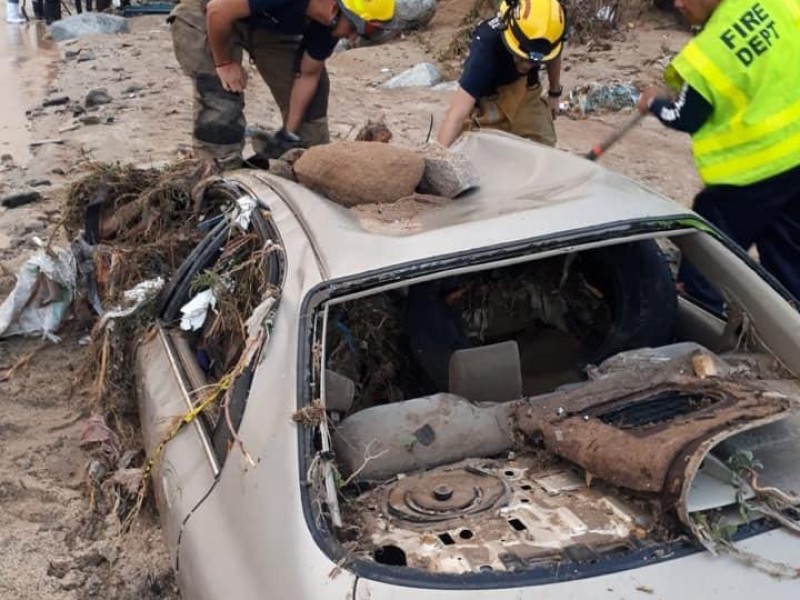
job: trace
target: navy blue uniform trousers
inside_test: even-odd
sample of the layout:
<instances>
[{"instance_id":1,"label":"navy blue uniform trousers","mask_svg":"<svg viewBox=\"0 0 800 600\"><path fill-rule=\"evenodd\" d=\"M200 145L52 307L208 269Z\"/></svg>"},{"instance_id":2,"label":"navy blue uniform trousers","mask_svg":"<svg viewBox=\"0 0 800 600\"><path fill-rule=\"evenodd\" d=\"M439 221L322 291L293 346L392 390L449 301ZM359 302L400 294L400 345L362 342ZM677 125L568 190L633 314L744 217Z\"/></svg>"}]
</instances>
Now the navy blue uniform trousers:
<instances>
[{"instance_id":1,"label":"navy blue uniform trousers","mask_svg":"<svg viewBox=\"0 0 800 600\"><path fill-rule=\"evenodd\" d=\"M796 299L800 300L800 166L766 180L745 186L720 185L708 186L696 196L693 209L712 223L747 251L754 244L758 250L761 263ZM682 264L678 279L683 282L687 294L711 307L722 308L722 299L692 265Z\"/></svg>"}]
</instances>

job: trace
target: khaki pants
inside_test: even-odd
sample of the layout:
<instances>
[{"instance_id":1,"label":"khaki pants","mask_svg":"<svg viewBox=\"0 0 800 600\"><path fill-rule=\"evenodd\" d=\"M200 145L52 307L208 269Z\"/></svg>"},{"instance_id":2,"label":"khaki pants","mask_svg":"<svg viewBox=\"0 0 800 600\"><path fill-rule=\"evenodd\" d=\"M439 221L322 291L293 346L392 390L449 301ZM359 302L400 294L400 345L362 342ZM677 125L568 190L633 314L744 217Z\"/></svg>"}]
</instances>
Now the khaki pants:
<instances>
[{"instance_id":1,"label":"khaki pants","mask_svg":"<svg viewBox=\"0 0 800 600\"><path fill-rule=\"evenodd\" d=\"M244 95L225 91L217 75L206 34L205 12L201 0L182 0L169 16L175 55L184 73L192 78L194 85L194 118L193 139L196 150L223 162L239 160L243 148L246 123L244 113ZM268 86L284 119L287 115L291 91L299 61L301 36L286 35L261 28L251 29L244 23L237 23L231 40L230 57L240 63L245 49ZM323 69L318 88L307 110L304 121L298 133L307 145L326 143L330 140L327 119L329 84L327 71Z\"/></svg>"},{"instance_id":2,"label":"khaki pants","mask_svg":"<svg viewBox=\"0 0 800 600\"><path fill-rule=\"evenodd\" d=\"M499 88L497 94L486 98L481 98L471 117L464 124L464 131L486 128L499 129L550 146L556 146L556 136L552 116L548 102L541 97L542 89L539 83L531 87L527 87L527 78L523 77L513 83Z\"/></svg>"}]
</instances>

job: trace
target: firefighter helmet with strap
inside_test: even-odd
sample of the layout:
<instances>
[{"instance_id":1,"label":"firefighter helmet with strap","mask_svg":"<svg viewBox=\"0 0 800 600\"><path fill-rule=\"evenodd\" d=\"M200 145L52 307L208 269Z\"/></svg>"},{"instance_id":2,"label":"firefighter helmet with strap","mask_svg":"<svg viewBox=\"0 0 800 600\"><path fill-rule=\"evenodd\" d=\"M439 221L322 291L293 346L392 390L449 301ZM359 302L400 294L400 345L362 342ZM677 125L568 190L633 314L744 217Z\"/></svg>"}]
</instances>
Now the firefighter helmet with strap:
<instances>
[{"instance_id":1,"label":"firefighter helmet with strap","mask_svg":"<svg viewBox=\"0 0 800 600\"><path fill-rule=\"evenodd\" d=\"M567 30L564 10L557 0L503 0L499 8L500 16L505 25L502 38L507 48L514 54L524 59L535 62L548 61L558 56L562 49Z\"/></svg>"}]
</instances>

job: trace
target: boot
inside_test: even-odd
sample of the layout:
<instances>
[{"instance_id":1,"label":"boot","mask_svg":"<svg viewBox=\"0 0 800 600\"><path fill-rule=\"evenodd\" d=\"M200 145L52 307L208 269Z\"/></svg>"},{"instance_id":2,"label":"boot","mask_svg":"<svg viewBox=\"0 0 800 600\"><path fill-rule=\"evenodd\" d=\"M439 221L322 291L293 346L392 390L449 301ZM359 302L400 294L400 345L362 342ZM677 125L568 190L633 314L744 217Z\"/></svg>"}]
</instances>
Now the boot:
<instances>
[{"instance_id":1,"label":"boot","mask_svg":"<svg viewBox=\"0 0 800 600\"><path fill-rule=\"evenodd\" d=\"M7 0L6 5L6 21L9 23L25 23L26 19L21 15L19 6L19 2L12 2L9 0Z\"/></svg>"}]
</instances>

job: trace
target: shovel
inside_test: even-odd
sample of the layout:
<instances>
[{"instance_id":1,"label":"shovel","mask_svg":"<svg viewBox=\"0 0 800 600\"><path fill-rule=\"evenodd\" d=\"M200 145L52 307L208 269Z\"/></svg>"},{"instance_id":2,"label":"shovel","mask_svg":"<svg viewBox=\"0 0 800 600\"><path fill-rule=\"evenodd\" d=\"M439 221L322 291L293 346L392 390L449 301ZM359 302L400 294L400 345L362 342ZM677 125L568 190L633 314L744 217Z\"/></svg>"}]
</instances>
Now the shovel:
<instances>
[{"instance_id":1,"label":"shovel","mask_svg":"<svg viewBox=\"0 0 800 600\"><path fill-rule=\"evenodd\" d=\"M585 156L588 160L595 161L600 157L614 144L623 137L639 123L643 119L645 115L637 112L635 116L601 142L593 147Z\"/></svg>"}]
</instances>

